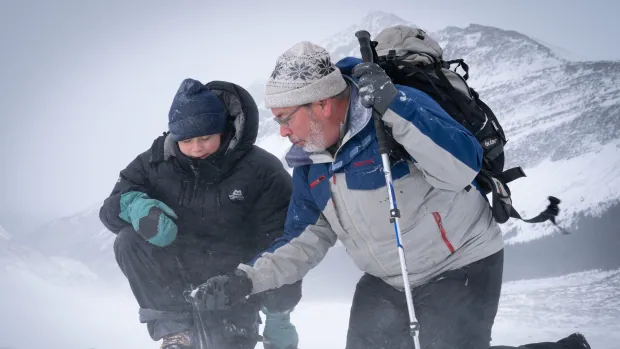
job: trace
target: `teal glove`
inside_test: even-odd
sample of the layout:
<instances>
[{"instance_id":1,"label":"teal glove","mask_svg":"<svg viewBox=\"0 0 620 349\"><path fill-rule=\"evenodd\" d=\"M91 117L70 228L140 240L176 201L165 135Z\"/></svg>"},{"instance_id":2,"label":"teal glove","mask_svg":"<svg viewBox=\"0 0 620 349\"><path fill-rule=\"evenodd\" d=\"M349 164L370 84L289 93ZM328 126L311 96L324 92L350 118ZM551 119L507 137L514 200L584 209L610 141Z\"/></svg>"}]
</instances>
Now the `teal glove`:
<instances>
[{"instance_id":1,"label":"teal glove","mask_svg":"<svg viewBox=\"0 0 620 349\"><path fill-rule=\"evenodd\" d=\"M150 243L157 246L162 247L169 245L174 241L177 235L177 226L171 218L178 218L175 212L169 207L161 201L149 198L147 194L141 192L133 191L121 194L120 205L121 210L119 217L128 223L132 224L135 231L144 239Z\"/></svg>"},{"instance_id":2,"label":"teal glove","mask_svg":"<svg viewBox=\"0 0 620 349\"><path fill-rule=\"evenodd\" d=\"M263 338L264 336L263 344L265 349L297 349L299 338L295 326L290 321L290 313L292 310L278 313L266 311L268 310L263 307L262 311L266 316L265 326L263 332Z\"/></svg>"}]
</instances>

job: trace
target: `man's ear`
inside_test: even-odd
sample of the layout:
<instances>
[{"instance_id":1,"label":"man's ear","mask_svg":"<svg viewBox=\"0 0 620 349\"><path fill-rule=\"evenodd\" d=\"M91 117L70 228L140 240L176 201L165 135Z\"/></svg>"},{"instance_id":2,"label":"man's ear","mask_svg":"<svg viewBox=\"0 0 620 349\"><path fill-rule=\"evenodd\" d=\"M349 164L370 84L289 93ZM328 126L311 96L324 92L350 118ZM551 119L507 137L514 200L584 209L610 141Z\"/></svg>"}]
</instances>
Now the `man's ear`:
<instances>
[{"instance_id":1,"label":"man's ear","mask_svg":"<svg viewBox=\"0 0 620 349\"><path fill-rule=\"evenodd\" d=\"M331 118L333 113L333 100L331 99L324 99L317 102L318 105L324 118Z\"/></svg>"}]
</instances>

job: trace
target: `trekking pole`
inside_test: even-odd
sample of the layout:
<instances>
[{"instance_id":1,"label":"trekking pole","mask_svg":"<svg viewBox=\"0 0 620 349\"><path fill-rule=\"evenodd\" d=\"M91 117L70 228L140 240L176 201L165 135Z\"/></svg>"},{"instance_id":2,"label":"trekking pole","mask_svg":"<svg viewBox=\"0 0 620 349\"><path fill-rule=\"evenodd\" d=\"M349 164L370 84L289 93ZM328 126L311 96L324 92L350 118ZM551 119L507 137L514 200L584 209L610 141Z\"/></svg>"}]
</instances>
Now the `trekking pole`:
<instances>
[{"instance_id":1,"label":"trekking pole","mask_svg":"<svg viewBox=\"0 0 620 349\"><path fill-rule=\"evenodd\" d=\"M183 292L183 296L186 302L190 303L192 307L192 315L197 334L198 343L197 349L210 349L204 321L198 304L196 299L190 295L194 288L194 287L190 280L185 268L179 257L179 249L174 246L170 247L175 247L173 253L175 259L184 283L188 288Z\"/></svg>"},{"instance_id":2,"label":"trekking pole","mask_svg":"<svg viewBox=\"0 0 620 349\"><path fill-rule=\"evenodd\" d=\"M401 241L402 237L399 223L400 213L397 207L391 172L391 167L389 157L390 148L386 140L385 132L381 116L373 107L372 112L375 126L379 152L381 156L383 169L387 187L390 205L390 221L393 225L395 233L405 291L409 317L410 333L414 341L415 349L420 349L419 336L419 324L414 311L411 287L409 282L404 250ZM370 40L370 35L368 31L362 30L355 33L359 41L362 58L364 62L373 62L373 53Z\"/></svg>"}]
</instances>

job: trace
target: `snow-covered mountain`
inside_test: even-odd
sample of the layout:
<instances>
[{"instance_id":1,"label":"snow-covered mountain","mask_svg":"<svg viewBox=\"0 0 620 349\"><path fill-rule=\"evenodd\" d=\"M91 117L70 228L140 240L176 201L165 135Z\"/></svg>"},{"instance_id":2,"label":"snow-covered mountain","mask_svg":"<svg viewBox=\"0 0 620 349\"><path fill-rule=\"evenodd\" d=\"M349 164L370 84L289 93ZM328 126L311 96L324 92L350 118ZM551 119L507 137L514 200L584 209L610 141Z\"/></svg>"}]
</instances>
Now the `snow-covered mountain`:
<instances>
[{"instance_id":1,"label":"snow-covered mountain","mask_svg":"<svg viewBox=\"0 0 620 349\"><path fill-rule=\"evenodd\" d=\"M76 215L58 219L38 229L31 233L16 237L14 241L32 250L42 254L68 272L77 272L90 276L92 280L120 281L123 277L117 267L112 248L115 236L104 227L98 218L98 214L101 203Z\"/></svg>"},{"instance_id":2,"label":"snow-covered mountain","mask_svg":"<svg viewBox=\"0 0 620 349\"><path fill-rule=\"evenodd\" d=\"M95 282L99 280L99 275L88 266L88 262L70 258L61 253L49 254L47 250L39 249L28 244L24 244L16 239L7 240L0 238L0 277L4 280L11 279L15 277L22 279L37 279L56 284L83 284L89 282Z\"/></svg>"},{"instance_id":3,"label":"snow-covered mountain","mask_svg":"<svg viewBox=\"0 0 620 349\"><path fill-rule=\"evenodd\" d=\"M511 221L503 226L507 243L536 242L513 248L520 264L539 261L530 255L535 246L544 246L544 253L562 262L566 257L552 255L556 252L574 254L571 267L566 270L558 267L555 276L570 271L578 271L588 268L620 264L618 258L603 263L597 258L608 257L596 252L605 247L619 244L616 214L620 204L620 62L574 62L564 58L537 40L516 32L473 24L465 28L449 27L430 35L439 41L444 49L446 59L463 58L470 67L470 84L494 110L503 125L509 140L507 146L508 166L521 165L529 176L511 184L515 205L525 217L536 214L545 208L547 195L554 195L563 200L559 222L575 233L569 237L553 235L555 229L551 224L532 225ZM106 230L99 221L97 206L71 217L60 219L19 240L49 257L79 261L105 279L122 278L113 256L112 247L114 235ZM381 12L373 12L354 25L321 42L332 53L334 62L347 55L359 56L357 40L354 35L356 30L365 29L375 35L383 28L399 24L414 25L396 16ZM264 79L247 87L260 107L260 124L258 144L282 158L290 145L288 140L279 136L278 126L263 103ZM589 255L573 252L583 246L595 246ZM336 260L347 260L343 251L334 251L332 257ZM523 274L527 276L535 267L530 266Z\"/></svg>"},{"instance_id":4,"label":"snow-covered mountain","mask_svg":"<svg viewBox=\"0 0 620 349\"><path fill-rule=\"evenodd\" d=\"M446 59L463 58L470 66L470 83L495 111L509 139L506 150L508 167L522 165L529 177L511 184L516 205L527 215L535 214L546 206L544 195L553 195L563 199L561 219L565 225L573 225L578 214L599 215L618 203L620 194L620 62L571 62L557 55L553 50L526 36L515 32L477 25L471 25L465 29L450 27L432 34L445 49ZM537 238L555 231L547 226L532 226L511 220L505 231L518 230L508 241L521 242Z\"/></svg>"},{"instance_id":5,"label":"snow-covered mountain","mask_svg":"<svg viewBox=\"0 0 620 349\"><path fill-rule=\"evenodd\" d=\"M350 26L344 29L332 36L316 44L323 46L329 52L334 62L343 57L350 56L360 56L359 51L359 43L354 34L360 30L367 30L373 37L385 28L397 25L403 25L417 27L416 25L393 14L379 11L369 13L358 23Z\"/></svg>"}]
</instances>

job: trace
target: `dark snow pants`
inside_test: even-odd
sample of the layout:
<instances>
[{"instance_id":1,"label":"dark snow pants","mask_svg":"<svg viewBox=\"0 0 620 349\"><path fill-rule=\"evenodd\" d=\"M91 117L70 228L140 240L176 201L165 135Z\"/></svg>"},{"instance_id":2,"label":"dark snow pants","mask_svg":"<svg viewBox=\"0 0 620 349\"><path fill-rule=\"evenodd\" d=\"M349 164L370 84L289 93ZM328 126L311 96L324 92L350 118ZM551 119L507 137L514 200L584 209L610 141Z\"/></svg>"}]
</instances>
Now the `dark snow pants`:
<instances>
[{"instance_id":1,"label":"dark snow pants","mask_svg":"<svg viewBox=\"0 0 620 349\"><path fill-rule=\"evenodd\" d=\"M187 280L195 287L215 275L231 271L241 262L238 256L225 256L226 252L209 251L207 246L201 246L200 241L194 241L178 245L173 248L161 248L144 241L132 228L128 227L120 232L116 238L114 248L117 262L127 279L140 308L140 321L147 324L147 328L152 339L158 340L169 334L193 329L192 309L184 296L184 291L189 289ZM283 286L271 294L263 294L239 303L230 309L223 311L201 313L207 332L214 341L214 347L224 349L237 349L254 348L257 342L260 320L259 311L261 306L289 309L295 306L301 297L301 284ZM180 269L179 261L184 269Z\"/></svg>"},{"instance_id":2,"label":"dark snow pants","mask_svg":"<svg viewBox=\"0 0 620 349\"><path fill-rule=\"evenodd\" d=\"M491 330L498 307L501 288L503 268L503 250L495 254L457 270L445 272L426 284L413 289L414 310L420 326L419 337L422 349L489 349L491 338ZM346 349L413 349L414 345L409 329L409 320L406 299L402 291L397 290L376 277L365 274L357 284L350 315ZM557 344L552 343L527 344L519 348L553 349ZM494 348L512 348L503 346Z\"/></svg>"}]
</instances>

